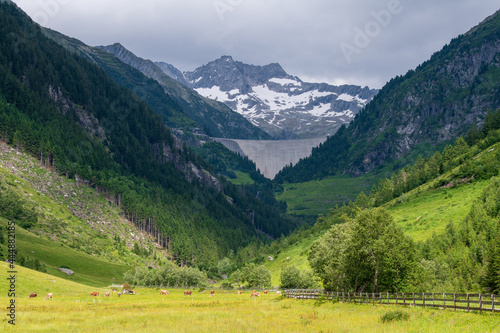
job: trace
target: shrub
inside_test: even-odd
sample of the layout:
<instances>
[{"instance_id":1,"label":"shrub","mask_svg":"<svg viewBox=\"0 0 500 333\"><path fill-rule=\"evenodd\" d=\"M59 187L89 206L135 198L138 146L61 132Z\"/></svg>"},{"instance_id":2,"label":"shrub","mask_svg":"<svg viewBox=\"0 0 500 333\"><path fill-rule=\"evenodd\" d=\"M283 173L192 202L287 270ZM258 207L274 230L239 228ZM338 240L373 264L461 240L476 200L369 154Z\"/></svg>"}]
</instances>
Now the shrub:
<instances>
[{"instance_id":1,"label":"shrub","mask_svg":"<svg viewBox=\"0 0 500 333\"><path fill-rule=\"evenodd\" d=\"M410 316L408 313L398 310L396 311L390 311L381 316L381 321L382 323L386 323L396 321L408 320Z\"/></svg>"}]
</instances>

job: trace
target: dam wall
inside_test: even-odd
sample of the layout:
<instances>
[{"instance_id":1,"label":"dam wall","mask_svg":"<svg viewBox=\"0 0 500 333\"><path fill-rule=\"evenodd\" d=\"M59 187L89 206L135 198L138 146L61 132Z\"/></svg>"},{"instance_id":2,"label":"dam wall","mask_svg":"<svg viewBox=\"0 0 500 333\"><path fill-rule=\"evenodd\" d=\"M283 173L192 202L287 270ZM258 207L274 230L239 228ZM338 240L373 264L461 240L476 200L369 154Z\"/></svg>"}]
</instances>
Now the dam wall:
<instances>
[{"instance_id":1,"label":"dam wall","mask_svg":"<svg viewBox=\"0 0 500 333\"><path fill-rule=\"evenodd\" d=\"M326 138L295 140L246 140L226 139L214 138L214 140L221 143L232 151L247 157L254 162L262 174L269 179L273 179L278 172L286 166L291 164L294 165L302 158L310 156L313 148L326 141Z\"/></svg>"}]
</instances>

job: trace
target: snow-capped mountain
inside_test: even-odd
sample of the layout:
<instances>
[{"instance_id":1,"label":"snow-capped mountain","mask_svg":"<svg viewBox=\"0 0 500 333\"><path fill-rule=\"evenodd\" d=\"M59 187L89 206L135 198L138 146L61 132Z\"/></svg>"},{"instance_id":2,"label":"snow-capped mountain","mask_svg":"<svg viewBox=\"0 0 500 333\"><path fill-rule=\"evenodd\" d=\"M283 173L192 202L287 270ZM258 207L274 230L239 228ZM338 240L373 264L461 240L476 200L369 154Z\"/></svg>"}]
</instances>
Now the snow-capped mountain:
<instances>
[{"instance_id":1,"label":"snow-capped mountain","mask_svg":"<svg viewBox=\"0 0 500 333\"><path fill-rule=\"evenodd\" d=\"M354 117L374 96L379 91L352 85L333 86L325 83L310 83L304 82L297 77L287 74L279 64L271 64L264 66L248 65L234 60L229 56L224 56L219 59L209 63L191 72L185 72L182 81L186 82L201 95L224 103L233 110L238 112L255 125L277 138L315 138L333 135L342 124L350 122Z\"/></svg>"}]
</instances>

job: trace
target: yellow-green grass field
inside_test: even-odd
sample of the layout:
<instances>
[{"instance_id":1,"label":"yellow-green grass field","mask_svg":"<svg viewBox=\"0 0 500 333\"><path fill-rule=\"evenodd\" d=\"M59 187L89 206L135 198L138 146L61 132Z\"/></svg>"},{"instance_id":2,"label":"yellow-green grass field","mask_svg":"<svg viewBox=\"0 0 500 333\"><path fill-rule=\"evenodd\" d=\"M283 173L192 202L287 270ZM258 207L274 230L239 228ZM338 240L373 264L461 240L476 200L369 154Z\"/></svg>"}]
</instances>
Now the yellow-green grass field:
<instances>
[{"instance_id":1,"label":"yellow-green grass field","mask_svg":"<svg viewBox=\"0 0 500 333\"><path fill-rule=\"evenodd\" d=\"M208 332L500 332L500 314L456 312L452 311L378 305L366 305L326 302L320 304L313 300L284 299L274 294L263 295L259 298L251 298L248 290L241 295L234 291L229 292L216 290L214 298L209 297L209 293L192 290L192 296L183 296L183 290L169 289L171 295L161 296L158 288L135 288L139 295L131 295L91 298L90 291L104 292L107 288L93 288L16 266L16 327L8 324L7 309L10 300L7 296L8 286L6 277L8 268L7 264L0 263L0 305L4 312L0 320L0 332ZM409 316L406 320L383 323L380 318L385 314L394 311L401 311ZM37 291L40 297L28 299L29 292ZM54 294L54 300L44 300L47 291Z\"/></svg>"}]
</instances>

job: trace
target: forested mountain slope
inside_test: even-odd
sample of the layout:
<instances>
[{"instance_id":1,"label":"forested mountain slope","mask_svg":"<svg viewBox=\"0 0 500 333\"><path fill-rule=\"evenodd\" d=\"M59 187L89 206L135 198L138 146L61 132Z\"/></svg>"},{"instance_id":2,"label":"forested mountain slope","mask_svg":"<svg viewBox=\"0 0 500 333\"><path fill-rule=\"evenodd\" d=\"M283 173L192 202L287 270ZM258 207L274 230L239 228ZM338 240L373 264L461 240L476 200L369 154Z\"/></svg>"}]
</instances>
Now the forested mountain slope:
<instances>
[{"instance_id":1,"label":"forested mountain slope","mask_svg":"<svg viewBox=\"0 0 500 333\"><path fill-rule=\"evenodd\" d=\"M418 154L428 155L464 134L475 123L481 124L487 112L500 108L500 12L497 12L467 33L454 39L440 51L435 53L430 59L405 75L397 77L388 82L378 94L355 118L348 127L343 127L318 148L314 150L312 156L300 162L294 167L284 169L275 179L280 182L301 182L332 175L346 174L357 176L373 171L387 163L395 161L395 169L415 159Z\"/></svg>"},{"instance_id":2,"label":"forested mountain slope","mask_svg":"<svg viewBox=\"0 0 500 333\"><path fill-rule=\"evenodd\" d=\"M453 145L448 145L442 153L438 152L427 158L419 158L415 163L400 170L390 178L381 180L368 196L361 193L355 201L332 210L328 215L319 217L315 225L309 229L302 229L271 244L264 256L272 256L275 260L266 265L277 275L290 270L289 266L293 266L305 272L309 264L322 279L324 286L331 289L357 292L373 290L403 292L469 292L498 293L500 289L498 269L500 262L500 111L488 113L483 127L475 127L463 138L457 139ZM380 224L377 228L352 238L353 222L358 228L361 220L366 226ZM311 286L312 280L302 281L298 275L292 280L299 284L290 287L298 288ZM404 266L408 277L403 282L395 275ZM385 229L389 224L395 231L380 233L378 229ZM409 248L395 251L404 241ZM408 272L408 262L412 268ZM346 280L347 275L354 279ZM377 243L371 242L378 237ZM383 283L382 275L387 278Z\"/></svg>"},{"instance_id":3,"label":"forested mountain slope","mask_svg":"<svg viewBox=\"0 0 500 333\"><path fill-rule=\"evenodd\" d=\"M236 251L243 245L262 238L261 232L274 237L288 233L296 225L281 218L278 211L265 205L252 194L212 175L208 164L198 156L185 149L181 143L173 137L161 118L129 90L119 87L98 66L71 52L44 36L39 27L14 5L3 2L0 6L0 138L19 149L37 157L41 163L53 168L67 177L80 180L104 193L121 207L128 218L135 224L148 224L160 235L159 242L180 263L211 263L231 250Z\"/></svg>"},{"instance_id":4,"label":"forested mountain slope","mask_svg":"<svg viewBox=\"0 0 500 333\"><path fill-rule=\"evenodd\" d=\"M203 97L194 90L178 82L167 75L152 61L143 59L135 55L120 44L116 43L112 45L96 47L108 52L124 63L138 70L146 76L155 80L159 83L169 97L177 103L185 114L197 122L207 135L214 137L249 139L270 139L271 137L265 132L252 124L245 118L222 103ZM100 55L101 59L105 59L107 57Z\"/></svg>"},{"instance_id":5,"label":"forested mountain slope","mask_svg":"<svg viewBox=\"0 0 500 333\"><path fill-rule=\"evenodd\" d=\"M47 36L73 52L87 58L104 69L109 77L121 86L131 89L138 96L149 104L152 109L161 115L169 127L194 132L203 131L208 136L247 139L261 139L270 138L267 134L252 125L245 119L222 104L207 100L188 87L184 86L166 75L158 68L154 71L155 65L137 57L118 44L114 45L121 51L122 59L102 48L88 46L80 41L49 29L41 29ZM143 68L150 68L152 71L147 71Z\"/></svg>"}]
</instances>

